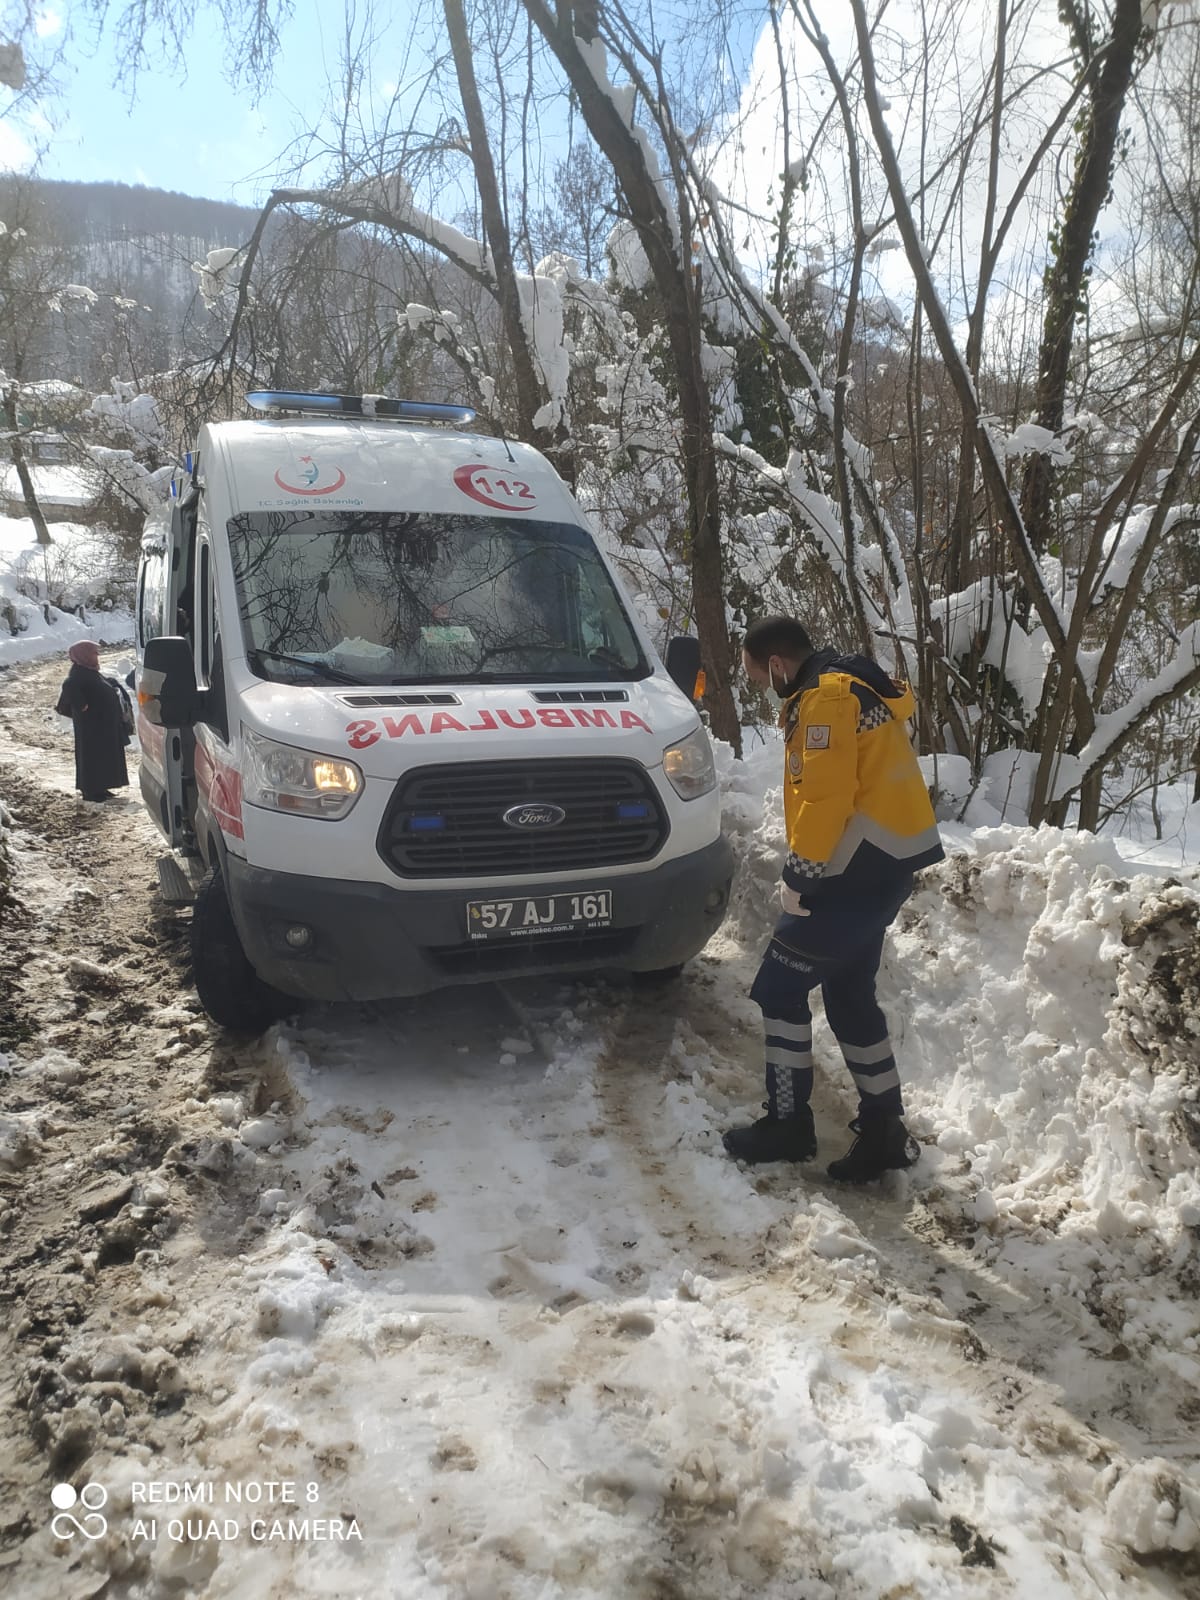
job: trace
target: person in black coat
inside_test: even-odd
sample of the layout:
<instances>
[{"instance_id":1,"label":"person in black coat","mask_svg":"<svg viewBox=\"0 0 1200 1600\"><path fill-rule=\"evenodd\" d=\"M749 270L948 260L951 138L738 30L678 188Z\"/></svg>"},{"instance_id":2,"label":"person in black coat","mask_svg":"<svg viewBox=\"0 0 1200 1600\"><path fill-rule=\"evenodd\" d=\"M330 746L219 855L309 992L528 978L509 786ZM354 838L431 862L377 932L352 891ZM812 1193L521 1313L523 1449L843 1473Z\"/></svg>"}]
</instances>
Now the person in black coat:
<instances>
[{"instance_id":1,"label":"person in black coat","mask_svg":"<svg viewBox=\"0 0 1200 1600\"><path fill-rule=\"evenodd\" d=\"M92 641L82 641L70 647L68 654L73 666L65 680L55 709L60 715L71 716L74 726L76 787L87 801L102 802L112 798L109 790L129 786L124 750L127 742L118 690L100 673L98 646Z\"/></svg>"}]
</instances>

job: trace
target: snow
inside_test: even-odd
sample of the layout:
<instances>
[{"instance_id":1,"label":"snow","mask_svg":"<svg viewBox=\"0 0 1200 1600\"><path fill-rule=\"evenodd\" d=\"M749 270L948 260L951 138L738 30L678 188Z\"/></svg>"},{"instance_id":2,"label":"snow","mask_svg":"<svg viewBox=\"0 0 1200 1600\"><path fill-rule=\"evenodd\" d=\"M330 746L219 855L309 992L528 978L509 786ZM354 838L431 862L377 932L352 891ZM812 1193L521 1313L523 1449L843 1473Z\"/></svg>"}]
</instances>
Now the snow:
<instances>
[{"instance_id":1,"label":"snow","mask_svg":"<svg viewBox=\"0 0 1200 1600\"><path fill-rule=\"evenodd\" d=\"M193 262L191 270L197 276L199 290L207 308L212 309L219 305L225 295L237 282L236 272L244 247L220 247L208 250L204 262Z\"/></svg>"},{"instance_id":2,"label":"snow","mask_svg":"<svg viewBox=\"0 0 1200 1600\"><path fill-rule=\"evenodd\" d=\"M137 1313L96 1342L67 1327L57 1359L78 1384L138 1384L188 1405L187 1432L152 1454L123 1444L121 1415L109 1410L85 1472L108 1489L108 1530L70 1593L126 1586L147 1598L389 1594L412 1600L594 1600L686 1594L696 1600L1018 1597L1184 1597L1200 1532L1196 1442L1181 1409L1200 1395L1200 1318L1194 1294L1200 1003L1188 966L1200 915L1196 839L1161 870L1135 864L1144 842L997 823L1012 772L987 773L976 818L943 824L951 859L928 872L891 933L881 979L922 1162L867 1192L837 1190L814 1169L743 1171L723 1156L720 1131L758 1107L761 1038L747 987L769 926L782 849L779 739L768 729L739 762L718 746L726 825L740 865L729 922L680 987L647 1000L623 986L584 982L483 986L389 1007L314 1008L246 1048L270 1094L220 1082L221 1045L190 1082L162 1074L162 1115L199 1130L193 1178L251 1220L208 1239L182 1225L140 1253ZM171 1535L165 1506L148 1551L133 1538L135 1483L226 1486L273 1478L293 1484L298 1502L270 1509L279 1537L250 1537L250 1506L205 1506L218 1532ZM840 1149L851 1108L846 1074L819 1018L817 1116L824 1152ZM22 835L13 854L23 902L45 917L75 891L73 864L35 855ZM9 1175L55 1155L55 1119L24 1108L0 1120L0 1167ZM30 1103L96 1069L31 1045L6 1063ZM67 1593L46 1526L28 1535L27 1600ZM45 725L57 747L38 751L44 782L70 792L70 731ZM89 630L61 612L26 642L54 655ZM137 1199L153 1209L179 1193L179 1144ZM942 812L965 797L961 765L938 760ZM29 531L0 523L1 560L21 555ZM193 1013L166 1008L155 1020L195 1030ZM138 868L158 850L145 818ZM24 655L0 632L0 666Z\"/></svg>"},{"instance_id":3,"label":"snow","mask_svg":"<svg viewBox=\"0 0 1200 1600\"><path fill-rule=\"evenodd\" d=\"M868 244L864 254L867 261L876 261L881 255L893 250L902 249L902 241L885 235L877 235Z\"/></svg>"},{"instance_id":4,"label":"snow","mask_svg":"<svg viewBox=\"0 0 1200 1600\"><path fill-rule=\"evenodd\" d=\"M619 285L637 291L644 290L651 281L652 272L637 230L632 222L619 221L611 231L605 247L612 260L615 274Z\"/></svg>"},{"instance_id":5,"label":"snow","mask_svg":"<svg viewBox=\"0 0 1200 1600\"><path fill-rule=\"evenodd\" d=\"M20 394L23 399L34 400L45 404L68 403L82 400L83 392L78 386L62 379L48 379L20 384Z\"/></svg>"},{"instance_id":6,"label":"snow","mask_svg":"<svg viewBox=\"0 0 1200 1600\"><path fill-rule=\"evenodd\" d=\"M646 131L636 121L638 92L633 84L614 85L609 77L606 49L598 36L589 42L576 35L573 42L585 66L601 95L607 98L637 145L646 176L657 191L663 221L670 234L670 244L678 255L681 250L679 223L672 185L663 175L657 154Z\"/></svg>"},{"instance_id":7,"label":"snow","mask_svg":"<svg viewBox=\"0 0 1200 1600\"><path fill-rule=\"evenodd\" d=\"M1015 459L1031 453L1043 453L1057 465L1069 465L1073 457L1062 437L1039 425L1027 422L1019 425L1008 434L1002 433L993 423L989 425L989 431L1002 455L1010 459Z\"/></svg>"},{"instance_id":8,"label":"snow","mask_svg":"<svg viewBox=\"0 0 1200 1600\"><path fill-rule=\"evenodd\" d=\"M28 463L36 497L48 507L82 508L90 503L95 493L95 486L89 483L79 470L69 465ZM23 491L15 465L7 465L0 476L0 498L9 503L22 501Z\"/></svg>"},{"instance_id":9,"label":"snow","mask_svg":"<svg viewBox=\"0 0 1200 1600\"><path fill-rule=\"evenodd\" d=\"M581 275L578 261L557 251L539 262L533 275L517 274L517 282L521 315L536 371L541 378L549 398L537 411L534 421L537 428L550 430L567 420L567 389L570 372L570 346L564 335L563 313L565 292Z\"/></svg>"},{"instance_id":10,"label":"snow","mask_svg":"<svg viewBox=\"0 0 1200 1600\"><path fill-rule=\"evenodd\" d=\"M352 205L365 204L379 209L387 215L390 223L427 241L475 276L487 278L495 291L495 270L490 252L484 244L415 204L410 186L398 171L348 183L328 192L333 199L341 198Z\"/></svg>"},{"instance_id":11,"label":"snow","mask_svg":"<svg viewBox=\"0 0 1200 1600\"><path fill-rule=\"evenodd\" d=\"M1054 789L1056 795L1066 794L1105 754L1146 708L1171 691L1200 665L1200 621L1183 630L1178 639L1173 657L1154 678L1141 683L1125 705L1097 719L1095 732L1077 757L1078 768L1070 768L1061 775Z\"/></svg>"},{"instance_id":12,"label":"snow","mask_svg":"<svg viewBox=\"0 0 1200 1600\"><path fill-rule=\"evenodd\" d=\"M28 519L0 517L0 667L62 653L78 640L91 639L113 646L133 639L133 617L127 605L114 598L128 582L128 571L116 553L110 536L87 526L59 522L51 525L52 546L38 546ZM65 608L83 608L84 616Z\"/></svg>"},{"instance_id":13,"label":"snow","mask_svg":"<svg viewBox=\"0 0 1200 1600\"><path fill-rule=\"evenodd\" d=\"M155 398L149 394L138 392L137 386L114 377L112 381L112 393L96 395L88 409L91 415L106 426L132 434L135 443L144 446L161 444L164 436L164 428Z\"/></svg>"}]
</instances>

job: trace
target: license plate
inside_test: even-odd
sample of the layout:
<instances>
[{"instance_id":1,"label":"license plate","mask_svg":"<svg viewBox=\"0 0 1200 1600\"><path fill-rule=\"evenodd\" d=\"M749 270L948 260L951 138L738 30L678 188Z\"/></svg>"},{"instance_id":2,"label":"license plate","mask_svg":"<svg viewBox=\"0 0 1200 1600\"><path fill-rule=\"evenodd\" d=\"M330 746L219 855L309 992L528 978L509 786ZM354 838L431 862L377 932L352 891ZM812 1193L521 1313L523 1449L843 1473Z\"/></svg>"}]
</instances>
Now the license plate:
<instances>
[{"instance_id":1,"label":"license plate","mask_svg":"<svg viewBox=\"0 0 1200 1600\"><path fill-rule=\"evenodd\" d=\"M473 941L574 932L609 926L612 918L612 891L568 891L540 897L518 897L500 900L474 901L467 902L468 937Z\"/></svg>"}]
</instances>

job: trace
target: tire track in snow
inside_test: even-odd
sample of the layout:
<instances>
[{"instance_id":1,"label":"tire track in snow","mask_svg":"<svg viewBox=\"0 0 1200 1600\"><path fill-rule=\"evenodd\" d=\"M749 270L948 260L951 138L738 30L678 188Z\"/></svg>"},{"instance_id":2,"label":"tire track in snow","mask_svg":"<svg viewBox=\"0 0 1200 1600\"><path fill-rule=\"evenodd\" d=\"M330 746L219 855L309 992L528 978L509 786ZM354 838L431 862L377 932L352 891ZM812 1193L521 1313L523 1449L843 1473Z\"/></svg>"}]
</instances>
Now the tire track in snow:
<instances>
[{"instance_id":1,"label":"tire track in snow","mask_svg":"<svg viewBox=\"0 0 1200 1600\"><path fill-rule=\"evenodd\" d=\"M718 1275L717 1293L762 1307L765 1322L801 1295L806 1325L847 1357L874 1368L885 1361L926 1375L932 1366L976 1399L1027 1456L1062 1459L1055 1476L1065 1504L1080 1508L1087 1500L1086 1482L1103 1498L1101 1476L1110 1463L1176 1453L1192 1457L1195 1445L1179 1432L1171 1402L1149 1372L1132 1384L1117 1376L1128 1356L1081 1305L1044 1303L1033 1284L1028 1294L972 1256L947 1225L946 1214L969 1215L967 1195L919 1170L858 1190L816 1178L814 1167L760 1169L744 1177L749 1193L780 1208L756 1246L743 1236L732 1256L727 1232L705 1242L697 1217L712 1227L713 1174L686 1181L687 1162L670 1159L688 1137L663 1119L680 1058L696 1060L685 1039L694 1032L711 1058L701 1072L719 1105L727 1089L731 1063L753 1083L761 1072L760 1035L720 1007L717 994L694 991L667 1008L625 1010L597 1069L599 1091L624 1139L651 1205L657 1200L662 1231L683 1249L699 1250ZM818 1068L814 1109L824 1162L838 1144L845 1105L834 1085L840 1065ZM1072 1575L1082 1594L1108 1592L1082 1554ZM869 1270L851 1285L835 1276L840 1261L865 1258ZM847 1420L834 1409L827 1420L840 1429Z\"/></svg>"}]
</instances>

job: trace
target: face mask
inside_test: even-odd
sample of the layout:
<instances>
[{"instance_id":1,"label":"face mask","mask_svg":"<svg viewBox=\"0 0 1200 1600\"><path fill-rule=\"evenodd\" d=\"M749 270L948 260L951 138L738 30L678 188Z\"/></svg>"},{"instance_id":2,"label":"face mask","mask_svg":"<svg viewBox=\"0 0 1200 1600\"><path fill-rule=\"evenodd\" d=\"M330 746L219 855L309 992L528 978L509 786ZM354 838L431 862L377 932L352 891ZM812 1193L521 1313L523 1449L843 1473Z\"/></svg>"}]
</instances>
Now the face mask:
<instances>
[{"instance_id":1,"label":"face mask","mask_svg":"<svg viewBox=\"0 0 1200 1600\"><path fill-rule=\"evenodd\" d=\"M787 697L787 687L786 683L782 685L777 684L774 672L769 667L770 685L771 693L780 705L784 703Z\"/></svg>"}]
</instances>

